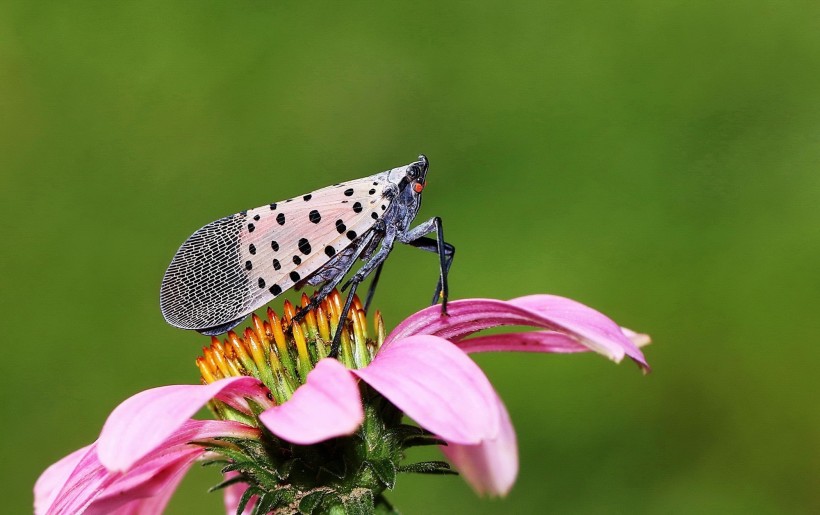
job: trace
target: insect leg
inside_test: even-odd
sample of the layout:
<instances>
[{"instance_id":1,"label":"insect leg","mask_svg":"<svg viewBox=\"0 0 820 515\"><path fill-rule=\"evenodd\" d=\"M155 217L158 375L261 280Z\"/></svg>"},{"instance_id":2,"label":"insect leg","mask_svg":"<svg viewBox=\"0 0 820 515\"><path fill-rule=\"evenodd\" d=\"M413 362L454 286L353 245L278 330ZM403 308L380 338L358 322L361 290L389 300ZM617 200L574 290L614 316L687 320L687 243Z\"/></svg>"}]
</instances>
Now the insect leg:
<instances>
[{"instance_id":1,"label":"insect leg","mask_svg":"<svg viewBox=\"0 0 820 515\"><path fill-rule=\"evenodd\" d=\"M337 359L340 348L342 330L351 306L353 298L359 283L358 281L355 281L350 284L350 289L340 316L337 329L334 335L330 351L328 356L333 359Z\"/></svg>"},{"instance_id":2,"label":"insect leg","mask_svg":"<svg viewBox=\"0 0 820 515\"><path fill-rule=\"evenodd\" d=\"M432 304L436 304L441 297L442 303L442 313L446 314L446 306L449 295L448 280L448 275L455 253L455 247L444 240L442 220L438 217L434 217L403 233L398 234L399 241L439 255L440 277L434 295ZM436 232L436 240L423 236L431 232Z\"/></svg>"},{"instance_id":3,"label":"insect leg","mask_svg":"<svg viewBox=\"0 0 820 515\"><path fill-rule=\"evenodd\" d=\"M427 237L422 237L407 243L410 245L421 250L439 254L438 240ZM444 269L445 275L449 275L449 270L453 261L456 247L444 241L444 252L446 259ZM442 282L439 278L433 297L432 304L436 304L440 299L440 294L442 290Z\"/></svg>"},{"instance_id":4,"label":"insect leg","mask_svg":"<svg viewBox=\"0 0 820 515\"><path fill-rule=\"evenodd\" d=\"M378 233L372 231L364 236L356 246L356 250L348 257L344 261L340 262L340 269L339 273L325 283L322 287L310 300L309 304L301 309L294 315L293 320L299 321L310 311L316 308L322 300L328 296L333 290L350 271L361 253L371 243Z\"/></svg>"},{"instance_id":5,"label":"insect leg","mask_svg":"<svg viewBox=\"0 0 820 515\"><path fill-rule=\"evenodd\" d=\"M350 288L340 319L336 332L335 332L329 356L335 358L337 357L340 347L342 330L347 317L347 315L358 285L366 279L368 275L376 269L380 270L383 263L388 256L392 249L395 236L393 231L388 229L384 239L379 249L343 286L342 289Z\"/></svg>"},{"instance_id":6,"label":"insect leg","mask_svg":"<svg viewBox=\"0 0 820 515\"><path fill-rule=\"evenodd\" d=\"M379 264L376 270L369 286L368 292L364 306L365 313L367 313L373 297L383 268L384 262Z\"/></svg>"}]
</instances>

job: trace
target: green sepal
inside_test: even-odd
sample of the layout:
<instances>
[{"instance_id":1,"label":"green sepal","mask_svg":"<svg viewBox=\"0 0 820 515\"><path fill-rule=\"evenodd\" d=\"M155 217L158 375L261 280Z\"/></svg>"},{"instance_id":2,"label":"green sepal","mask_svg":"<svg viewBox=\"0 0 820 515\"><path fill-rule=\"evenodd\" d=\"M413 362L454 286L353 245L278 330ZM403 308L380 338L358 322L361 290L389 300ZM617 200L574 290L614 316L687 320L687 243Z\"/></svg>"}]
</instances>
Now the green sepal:
<instances>
[{"instance_id":1,"label":"green sepal","mask_svg":"<svg viewBox=\"0 0 820 515\"><path fill-rule=\"evenodd\" d=\"M327 494L329 490L322 489L313 491L307 494L300 500L298 508L300 513L307 515L311 515L320 505Z\"/></svg>"},{"instance_id":2,"label":"green sepal","mask_svg":"<svg viewBox=\"0 0 820 515\"><path fill-rule=\"evenodd\" d=\"M208 490L209 493L226 488L226 487L234 485L234 484L246 482L246 479L241 475L237 475L237 476L227 479L223 481L218 484L211 487Z\"/></svg>"},{"instance_id":3,"label":"green sepal","mask_svg":"<svg viewBox=\"0 0 820 515\"><path fill-rule=\"evenodd\" d=\"M373 494L371 490L365 489L356 489L343 498L344 507L348 515L373 515L375 512L375 507Z\"/></svg>"},{"instance_id":4,"label":"green sepal","mask_svg":"<svg viewBox=\"0 0 820 515\"><path fill-rule=\"evenodd\" d=\"M408 448L422 446L431 446L433 445L446 446L447 442L438 438L434 436L418 436L416 437L409 437L403 440L402 443L403 448Z\"/></svg>"},{"instance_id":5,"label":"green sepal","mask_svg":"<svg viewBox=\"0 0 820 515\"><path fill-rule=\"evenodd\" d=\"M364 464L370 467L376 475L381 483L385 485L386 488L391 489L395 486L397 471L396 466L391 459L385 459L383 460L375 460L365 461Z\"/></svg>"},{"instance_id":6,"label":"green sepal","mask_svg":"<svg viewBox=\"0 0 820 515\"><path fill-rule=\"evenodd\" d=\"M450 468L450 466L447 462L439 461L427 461L401 466L399 468L399 472L433 474L448 474L457 475L458 473Z\"/></svg>"},{"instance_id":7,"label":"green sepal","mask_svg":"<svg viewBox=\"0 0 820 515\"><path fill-rule=\"evenodd\" d=\"M199 462L199 464L203 467L215 466L219 465L220 466L224 466L229 464L232 462L229 460L216 458Z\"/></svg>"},{"instance_id":8,"label":"green sepal","mask_svg":"<svg viewBox=\"0 0 820 515\"><path fill-rule=\"evenodd\" d=\"M251 486L245 490L238 503L237 510L237 515L241 515L244 511L247 505L251 498L255 495L259 495L262 493L260 489Z\"/></svg>"}]
</instances>

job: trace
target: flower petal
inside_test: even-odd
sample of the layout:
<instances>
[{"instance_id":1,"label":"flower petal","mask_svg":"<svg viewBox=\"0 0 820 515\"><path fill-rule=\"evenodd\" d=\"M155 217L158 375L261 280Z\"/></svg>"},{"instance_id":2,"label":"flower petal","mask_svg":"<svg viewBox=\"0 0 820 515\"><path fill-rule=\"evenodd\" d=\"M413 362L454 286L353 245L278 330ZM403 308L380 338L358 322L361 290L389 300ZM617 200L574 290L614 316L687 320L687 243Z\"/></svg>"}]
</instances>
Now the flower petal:
<instances>
[{"instance_id":1,"label":"flower petal","mask_svg":"<svg viewBox=\"0 0 820 515\"><path fill-rule=\"evenodd\" d=\"M479 367L460 350L448 341L434 336L420 335L393 341L391 345L382 347L370 365L362 369L350 371L378 391L419 424L446 441L464 444L477 444L486 439L496 437L499 429L499 401L490 383Z\"/></svg>"},{"instance_id":2,"label":"flower petal","mask_svg":"<svg viewBox=\"0 0 820 515\"><path fill-rule=\"evenodd\" d=\"M35 498L34 505L36 515L43 515L53 503L56 497L79 463L89 451L94 452L96 445L92 444L77 450L48 467L35 482L34 493Z\"/></svg>"},{"instance_id":3,"label":"flower petal","mask_svg":"<svg viewBox=\"0 0 820 515\"><path fill-rule=\"evenodd\" d=\"M469 299L453 301L448 304L448 316L441 316L440 307L431 306L411 316L400 324L388 337L383 346L415 334L430 334L454 341L460 340L478 331L498 326L525 325L546 329L565 334L585 346L618 362L627 354L644 369L648 369L644 356L633 342L624 334L619 326L602 314L584 305L570 299L551 295L534 295L505 301L489 299Z\"/></svg>"},{"instance_id":4,"label":"flower petal","mask_svg":"<svg viewBox=\"0 0 820 515\"><path fill-rule=\"evenodd\" d=\"M234 395L239 394L256 395L259 391L259 381L249 377L232 377L204 385L174 385L155 388L138 393L117 406L107 419L99 439L98 453L100 461L110 470L125 471L144 456L159 446L212 398L221 395Z\"/></svg>"},{"instance_id":5,"label":"flower petal","mask_svg":"<svg viewBox=\"0 0 820 515\"><path fill-rule=\"evenodd\" d=\"M512 352L574 353L591 351L588 347L583 346L576 340L564 334L553 331L533 331L535 332L498 334L481 336L465 339L455 343L459 348L467 353L504 351Z\"/></svg>"},{"instance_id":6,"label":"flower petal","mask_svg":"<svg viewBox=\"0 0 820 515\"><path fill-rule=\"evenodd\" d=\"M260 421L276 435L285 440L300 445L314 444L330 438L353 434L365 418L357 382L347 369L335 359L327 358L318 362L315 368L308 374L306 383L298 388L290 399L280 406L271 407L259 416Z\"/></svg>"},{"instance_id":7,"label":"flower petal","mask_svg":"<svg viewBox=\"0 0 820 515\"><path fill-rule=\"evenodd\" d=\"M43 512L48 514L107 513L130 506L142 507L138 513L153 513L151 509L161 510L192 461L206 451L200 446L190 445L190 441L205 440L222 436L257 438L259 430L236 422L188 420L174 433L158 447L146 455L126 473L111 470L105 467L98 457L98 443L91 444L70 472L63 486Z\"/></svg>"},{"instance_id":8,"label":"flower petal","mask_svg":"<svg viewBox=\"0 0 820 515\"><path fill-rule=\"evenodd\" d=\"M531 295L514 299L508 302L513 304L541 314L558 330L578 337L581 343L589 348L618 362L623 358L624 354L630 357L644 369L648 371L649 367L643 355L636 345L625 335L620 326L599 312L573 300L558 296L550 295Z\"/></svg>"},{"instance_id":9,"label":"flower petal","mask_svg":"<svg viewBox=\"0 0 820 515\"><path fill-rule=\"evenodd\" d=\"M137 467L141 471L132 470L107 488L105 492L90 504L84 515L132 515L161 514L181 481L194 462L203 454L204 449L188 446L178 453L174 453L177 457L171 460L164 456L162 468L158 468L150 462Z\"/></svg>"},{"instance_id":10,"label":"flower petal","mask_svg":"<svg viewBox=\"0 0 820 515\"><path fill-rule=\"evenodd\" d=\"M502 496L507 494L514 484L518 473L518 455L516 435L508 413L501 400L497 399L500 417L500 429L496 438L484 441L476 445L467 445L451 444L440 447L444 454L472 487L479 495Z\"/></svg>"}]
</instances>

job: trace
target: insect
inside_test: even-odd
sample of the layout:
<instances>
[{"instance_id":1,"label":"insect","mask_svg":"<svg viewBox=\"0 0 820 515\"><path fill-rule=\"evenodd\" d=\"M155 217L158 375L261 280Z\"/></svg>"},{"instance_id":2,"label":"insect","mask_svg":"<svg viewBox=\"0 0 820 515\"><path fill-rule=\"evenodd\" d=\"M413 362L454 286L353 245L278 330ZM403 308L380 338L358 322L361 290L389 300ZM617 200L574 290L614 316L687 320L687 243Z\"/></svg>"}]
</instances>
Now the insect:
<instances>
[{"instance_id":1,"label":"insect","mask_svg":"<svg viewBox=\"0 0 820 515\"><path fill-rule=\"evenodd\" d=\"M296 314L297 321L331 292L353 268L358 259L364 263L342 287L350 289L340 318L345 321L357 286L374 272L365 304L367 310L386 259L397 241L439 255L440 273L432 303L442 302L442 313L446 314L448 294L448 274L456 249L445 241L441 218L434 217L414 227L409 228L419 209L429 163L423 154L415 162L373 175L323 188L300 196L231 215L209 223L192 234L179 248L165 273L160 290L160 307L166 322L177 327L196 330L207 335L220 334L239 324L255 310L292 288L299 289L305 285L321 286L309 305ZM331 349L332 357L338 352L341 329L337 329ZM434 232L435 239L425 236Z\"/></svg>"}]
</instances>

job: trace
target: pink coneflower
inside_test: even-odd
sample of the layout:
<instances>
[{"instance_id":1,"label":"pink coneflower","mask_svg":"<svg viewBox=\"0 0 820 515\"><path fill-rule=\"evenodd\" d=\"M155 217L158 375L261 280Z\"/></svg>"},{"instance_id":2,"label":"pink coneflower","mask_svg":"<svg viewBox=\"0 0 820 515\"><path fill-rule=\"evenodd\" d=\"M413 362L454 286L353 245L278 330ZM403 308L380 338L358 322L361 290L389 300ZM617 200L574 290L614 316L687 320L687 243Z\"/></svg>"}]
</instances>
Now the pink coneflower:
<instances>
[{"instance_id":1,"label":"pink coneflower","mask_svg":"<svg viewBox=\"0 0 820 515\"><path fill-rule=\"evenodd\" d=\"M109 416L97 441L50 466L35 484L35 513L160 513L189 467L197 461L220 465L225 480L216 487L224 490L227 513L272 511L320 513L335 510L371 512L374 508L392 509L382 493L394 486L398 472L454 473L446 461L402 464L406 448L421 445L438 445L451 464L479 494L504 495L512 488L518 469L516 436L504 405L482 371L466 354L481 351L514 351L564 353L594 351L618 362L626 355L648 371L640 346L649 338L622 328L600 313L575 301L551 295L534 295L510 300L470 299L450 302L446 318L435 305L410 316L387 337L380 314L375 315L375 336L369 336L358 298L344 332L339 360L327 358L330 340L338 321L341 299L336 291L298 324L290 321L296 309L286 301L283 320L269 309L267 321L254 316L252 326L241 337L231 332L225 341L214 340L197 361L203 384L165 386L141 392L123 402ZM479 331L498 326L532 326L539 330L466 338ZM190 418L206 404L218 420L194 420ZM402 423L404 414L418 425Z\"/></svg>"}]
</instances>

